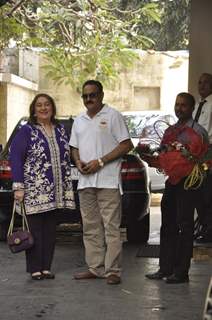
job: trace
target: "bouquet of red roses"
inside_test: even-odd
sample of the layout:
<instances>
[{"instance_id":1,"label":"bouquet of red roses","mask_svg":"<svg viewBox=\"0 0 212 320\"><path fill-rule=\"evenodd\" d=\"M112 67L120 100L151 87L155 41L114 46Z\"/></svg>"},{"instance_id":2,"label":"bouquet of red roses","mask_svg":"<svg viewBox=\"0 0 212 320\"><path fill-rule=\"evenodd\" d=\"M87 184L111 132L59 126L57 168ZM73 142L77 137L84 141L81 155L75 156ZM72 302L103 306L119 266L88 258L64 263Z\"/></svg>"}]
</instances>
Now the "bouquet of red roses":
<instances>
[{"instance_id":1,"label":"bouquet of red roses","mask_svg":"<svg viewBox=\"0 0 212 320\"><path fill-rule=\"evenodd\" d=\"M199 186L201 184L205 171L210 166L212 166L212 148L209 147L209 144L204 141L203 137L196 132L193 128L186 126L182 128L174 130L172 127L168 128L161 142L160 148L151 151L150 145L144 145L140 142L136 148L136 150L141 158L151 166L161 169L169 178L169 180L172 184L176 184L183 178L188 176L189 181L189 185L195 185ZM183 134L186 138L184 143L178 141L179 134Z\"/></svg>"}]
</instances>

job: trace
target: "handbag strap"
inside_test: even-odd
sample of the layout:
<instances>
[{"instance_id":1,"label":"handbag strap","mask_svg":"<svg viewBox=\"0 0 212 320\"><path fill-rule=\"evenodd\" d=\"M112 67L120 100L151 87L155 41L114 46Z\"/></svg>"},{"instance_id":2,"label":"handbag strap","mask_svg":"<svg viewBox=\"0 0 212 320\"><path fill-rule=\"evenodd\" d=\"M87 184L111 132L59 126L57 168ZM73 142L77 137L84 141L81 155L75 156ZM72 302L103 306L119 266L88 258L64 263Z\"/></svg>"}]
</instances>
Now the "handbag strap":
<instances>
[{"instance_id":1,"label":"handbag strap","mask_svg":"<svg viewBox=\"0 0 212 320\"><path fill-rule=\"evenodd\" d=\"M25 204L23 200L21 203L21 207L22 221L22 228L23 230L27 229L25 230L29 231L29 227L27 219L26 214Z\"/></svg>"},{"instance_id":2,"label":"handbag strap","mask_svg":"<svg viewBox=\"0 0 212 320\"><path fill-rule=\"evenodd\" d=\"M14 225L15 210L16 206L16 201L14 201L13 206L12 214L9 227L8 230L7 236L11 235L13 231Z\"/></svg>"},{"instance_id":3,"label":"handbag strap","mask_svg":"<svg viewBox=\"0 0 212 320\"><path fill-rule=\"evenodd\" d=\"M26 230L29 231L29 227L26 215L26 211L24 202L23 200L20 204L21 208L22 222L22 230ZM16 206L16 202L14 199L12 214L10 224L8 230L7 236L11 235L13 233L15 218Z\"/></svg>"}]
</instances>

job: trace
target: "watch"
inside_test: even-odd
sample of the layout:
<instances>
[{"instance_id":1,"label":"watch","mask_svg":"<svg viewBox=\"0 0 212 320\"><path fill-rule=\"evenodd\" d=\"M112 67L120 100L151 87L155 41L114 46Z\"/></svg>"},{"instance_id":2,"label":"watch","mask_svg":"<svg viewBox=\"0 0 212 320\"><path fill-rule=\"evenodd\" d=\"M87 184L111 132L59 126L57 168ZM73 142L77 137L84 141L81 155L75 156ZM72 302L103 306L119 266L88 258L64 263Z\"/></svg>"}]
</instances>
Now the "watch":
<instances>
[{"instance_id":1,"label":"watch","mask_svg":"<svg viewBox=\"0 0 212 320\"><path fill-rule=\"evenodd\" d=\"M104 167L104 163L100 157L98 160L98 162L100 167Z\"/></svg>"}]
</instances>

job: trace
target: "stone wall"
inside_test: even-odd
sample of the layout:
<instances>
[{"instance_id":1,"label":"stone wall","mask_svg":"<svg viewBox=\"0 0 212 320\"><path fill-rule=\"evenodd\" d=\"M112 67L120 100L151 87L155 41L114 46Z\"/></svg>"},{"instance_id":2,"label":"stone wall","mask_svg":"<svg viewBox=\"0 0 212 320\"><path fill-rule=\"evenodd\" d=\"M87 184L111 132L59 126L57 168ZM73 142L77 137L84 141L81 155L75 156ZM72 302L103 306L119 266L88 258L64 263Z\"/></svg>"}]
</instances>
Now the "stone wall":
<instances>
[{"instance_id":1,"label":"stone wall","mask_svg":"<svg viewBox=\"0 0 212 320\"><path fill-rule=\"evenodd\" d=\"M120 78L114 91L109 89L105 97L121 111L133 111L161 109L162 110L173 110L176 94L182 91L187 91L188 85L188 52L181 51L171 52L139 51L139 58L130 70L126 70L120 74Z\"/></svg>"},{"instance_id":2,"label":"stone wall","mask_svg":"<svg viewBox=\"0 0 212 320\"><path fill-rule=\"evenodd\" d=\"M133 111L155 109L168 110L173 111L176 94L182 91L187 91L188 85L188 52L183 51L169 52L141 51L137 51L139 58L134 62L133 67L122 71L119 77L114 83L104 87L105 97L104 101L115 107L120 111ZM47 77L43 68L45 61L44 57L40 51L25 50L13 51L9 50L7 53L7 73L0 73L0 95L1 99L0 106L0 143L5 143L18 120L23 116L27 116L29 104L37 92L44 92L49 94L55 99L57 107L57 116L65 116L76 115L83 111L84 107L79 94L69 86L62 85L56 86L51 79ZM9 59L10 55L11 61Z\"/></svg>"},{"instance_id":3,"label":"stone wall","mask_svg":"<svg viewBox=\"0 0 212 320\"><path fill-rule=\"evenodd\" d=\"M0 74L0 144L5 144L9 137L13 129L21 117L28 115L29 105L35 95L37 91L38 87L37 85L17 76L6 73L2 73L4 74Z\"/></svg>"},{"instance_id":4,"label":"stone wall","mask_svg":"<svg viewBox=\"0 0 212 320\"><path fill-rule=\"evenodd\" d=\"M8 120L7 133L7 137L9 137L13 129L17 123L20 118L25 116L28 115L29 107L30 104L33 99L35 94L36 94L36 91L26 88L20 87L16 85L12 84L8 84L7 93L7 116Z\"/></svg>"},{"instance_id":5,"label":"stone wall","mask_svg":"<svg viewBox=\"0 0 212 320\"><path fill-rule=\"evenodd\" d=\"M166 52L144 51L138 51L139 57L135 62L131 69L123 70L120 74L119 79L113 84L104 88L105 96L105 101L114 106L120 111L134 111L154 109L169 110L173 110L176 94L182 91L187 91L188 85L188 52L184 51ZM45 92L51 95L55 98L58 108L58 115L78 115L84 108L79 94L71 88L65 85L57 86L49 79L46 76L42 66L44 62L42 55L40 55L39 88L39 92Z\"/></svg>"}]
</instances>

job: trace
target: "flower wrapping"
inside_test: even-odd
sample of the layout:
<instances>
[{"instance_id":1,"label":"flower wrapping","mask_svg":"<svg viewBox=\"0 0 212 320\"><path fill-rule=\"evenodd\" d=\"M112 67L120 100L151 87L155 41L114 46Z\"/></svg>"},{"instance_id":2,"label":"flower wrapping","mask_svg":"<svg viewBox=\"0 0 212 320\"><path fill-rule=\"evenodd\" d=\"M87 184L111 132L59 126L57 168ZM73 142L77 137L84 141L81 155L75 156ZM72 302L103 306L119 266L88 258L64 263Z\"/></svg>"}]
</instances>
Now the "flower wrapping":
<instances>
[{"instance_id":1,"label":"flower wrapping","mask_svg":"<svg viewBox=\"0 0 212 320\"><path fill-rule=\"evenodd\" d=\"M176 184L183 178L190 175L195 165L197 164L201 167L204 162L206 157L209 150L209 144L204 141L202 136L193 129L186 126L178 130L172 130L167 129L167 134L165 134L162 143L166 145L166 151L159 154L159 162L160 166L169 178L170 183ZM180 135L181 137L180 141L176 140Z\"/></svg>"},{"instance_id":2,"label":"flower wrapping","mask_svg":"<svg viewBox=\"0 0 212 320\"><path fill-rule=\"evenodd\" d=\"M187 126L179 127L174 126L170 126L165 132L161 142L160 147L155 150L150 149L151 144L143 143L140 142L137 146L135 150L140 156L143 160L147 162L150 167L154 167L162 170L169 178L170 183L175 185L183 178L191 175L195 165L198 165L199 170L204 174L204 171L208 169L208 167L212 166L212 146L205 142L202 136L196 132L193 128Z\"/></svg>"}]
</instances>

